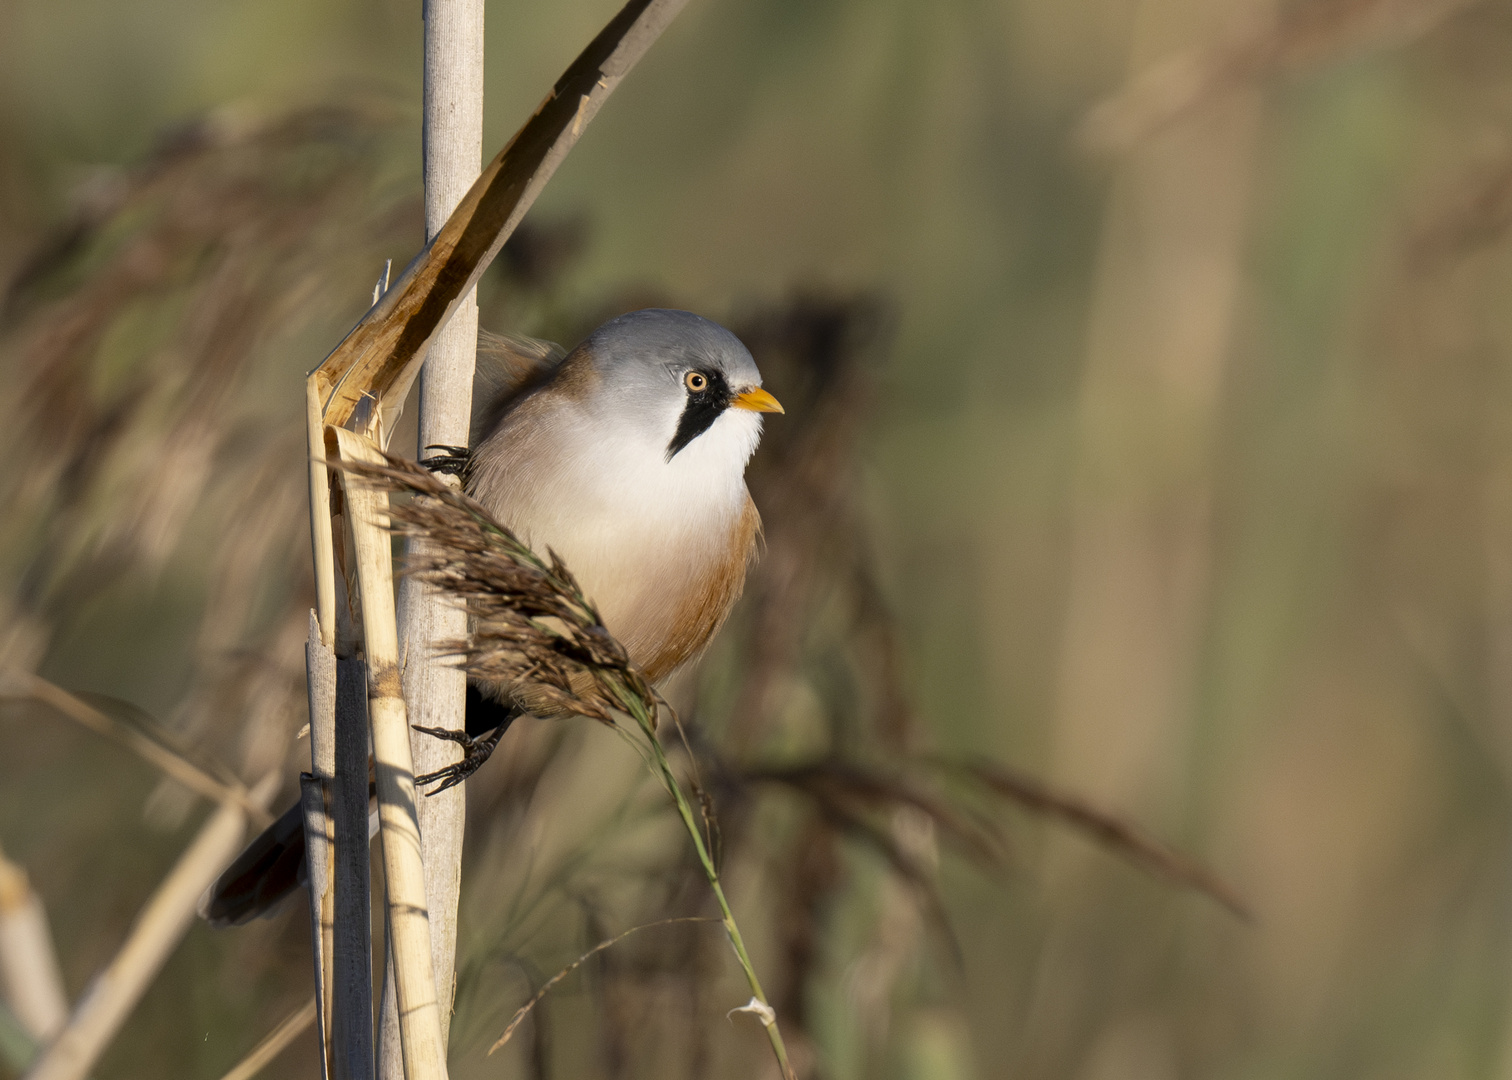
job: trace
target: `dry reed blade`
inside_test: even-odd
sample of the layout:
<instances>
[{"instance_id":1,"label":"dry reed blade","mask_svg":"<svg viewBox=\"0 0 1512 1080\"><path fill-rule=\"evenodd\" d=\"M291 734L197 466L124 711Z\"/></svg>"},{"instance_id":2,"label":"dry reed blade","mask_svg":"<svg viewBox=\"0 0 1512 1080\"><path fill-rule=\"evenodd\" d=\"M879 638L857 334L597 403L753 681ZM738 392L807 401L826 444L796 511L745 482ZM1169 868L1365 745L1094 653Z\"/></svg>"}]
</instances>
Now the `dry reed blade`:
<instances>
[{"instance_id":1,"label":"dry reed blade","mask_svg":"<svg viewBox=\"0 0 1512 1080\"><path fill-rule=\"evenodd\" d=\"M705 917L679 917L661 920L633 927L613 937L600 942L562 969L539 988L532 998L516 1011L503 1033L487 1051L490 1056L508 1043L519 1026L556 985L593 957L640 931L667 925L683 923L717 923L721 920Z\"/></svg>"},{"instance_id":2,"label":"dry reed blade","mask_svg":"<svg viewBox=\"0 0 1512 1080\"><path fill-rule=\"evenodd\" d=\"M239 1062L223 1076L220 1080L250 1080L265 1068L295 1039L315 1022L318 1012L316 999L312 996L310 1000L287 1016Z\"/></svg>"},{"instance_id":3,"label":"dry reed blade","mask_svg":"<svg viewBox=\"0 0 1512 1080\"><path fill-rule=\"evenodd\" d=\"M323 415L326 424L370 433L389 432L431 340L473 287L600 107L687 0L630 0L568 68L531 118L487 166L439 233L317 370L325 393Z\"/></svg>"}]
</instances>

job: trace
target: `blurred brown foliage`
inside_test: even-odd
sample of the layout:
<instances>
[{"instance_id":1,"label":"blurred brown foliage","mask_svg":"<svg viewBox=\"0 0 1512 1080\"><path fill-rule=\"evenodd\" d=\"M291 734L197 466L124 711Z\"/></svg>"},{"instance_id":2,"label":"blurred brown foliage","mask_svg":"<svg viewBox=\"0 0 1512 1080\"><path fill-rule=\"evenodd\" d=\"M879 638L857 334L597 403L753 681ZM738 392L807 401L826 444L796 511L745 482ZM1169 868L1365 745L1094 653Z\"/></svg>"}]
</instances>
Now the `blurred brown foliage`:
<instances>
[{"instance_id":1,"label":"blurred brown foliage","mask_svg":"<svg viewBox=\"0 0 1512 1080\"><path fill-rule=\"evenodd\" d=\"M849 1078L1298 1076L1483 1077L1512 1064L1512 878L1507 872L1512 716L1512 453L1509 209L1512 9L1498 0L1029 0L778 5L694 5L616 98L479 290L487 326L571 343L610 313L659 302L723 318L747 340L788 414L770 423L749 480L767 525L767 551L736 617L697 670L671 688L757 965L814 1076ZM402 261L419 243L414 114L414 12L313 5L310 16L142 3L124 17L84 0L43 13L0 8L0 268L10 283L0 335L2 646L62 685L127 700L244 777L280 758L296 771L308 557L302 506L301 377L363 311L385 258ZM660 796L626 748L595 724L521 721L471 788L453 1072L545 1076L756 1076L767 1064L755 1025L724 1012L745 999L714 929L697 923L651 928L597 955L558 987L501 1055L482 1055L530 991L595 943L644 921L706 912L706 889ZM49 904L73 994L101 964L203 809L134 760L31 705L0 705L0 839ZM219 1074L306 993L308 932L295 912L229 934L193 930L97 1075ZM488 131L511 130L604 10L539 9L493 18ZM1004 813L1003 794L1086 825L1171 839L1236 889L1254 923L1112 857L1040 814ZM313 1054L298 1042L276 1068L296 1076ZM354 79L386 81L379 92L332 91Z\"/></svg>"}]
</instances>

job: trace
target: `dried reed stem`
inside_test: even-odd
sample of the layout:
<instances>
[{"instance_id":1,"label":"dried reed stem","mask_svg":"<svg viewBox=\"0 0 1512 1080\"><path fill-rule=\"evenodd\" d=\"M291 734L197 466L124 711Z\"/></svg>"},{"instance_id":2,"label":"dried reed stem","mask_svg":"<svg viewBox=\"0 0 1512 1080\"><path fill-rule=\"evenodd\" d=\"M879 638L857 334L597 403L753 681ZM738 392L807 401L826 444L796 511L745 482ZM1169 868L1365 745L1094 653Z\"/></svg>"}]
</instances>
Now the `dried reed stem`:
<instances>
[{"instance_id":1,"label":"dried reed stem","mask_svg":"<svg viewBox=\"0 0 1512 1080\"><path fill-rule=\"evenodd\" d=\"M447 1075L438 996L436 990L408 724L400 677L387 492L348 474L345 490L356 557L369 677L369 705L397 1003L406 1080L444 1079ZM339 428L336 432L342 465L383 463L383 456L368 438Z\"/></svg>"},{"instance_id":2,"label":"dried reed stem","mask_svg":"<svg viewBox=\"0 0 1512 1080\"><path fill-rule=\"evenodd\" d=\"M370 883L369 785L368 768L369 749L366 666L361 659L342 659L337 661L335 733L335 765L332 808L335 841L333 981L333 1034L336 1075L343 1080L370 1080L374 1075Z\"/></svg>"},{"instance_id":3,"label":"dried reed stem","mask_svg":"<svg viewBox=\"0 0 1512 1080\"><path fill-rule=\"evenodd\" d=\"M318 1009L317 1001L314 997L293 1012L259 1042L247 1056L223 1076L220 1080L250 1080L275 1059L291 1042L316 1021Z\"/></svg>"},{"instance_id":4,"label":"dried reed stem","mask_svg":"<svg viewBox=\"0 0 1512 1080\"><path fill-rule=\"evenodd\" d=\"M94 979L63 1030L26 1075L26 1080L81 1080L98 1059L195 917L199 899L239 850L249 817L240 804L229 800L219 806L149 900L118 953ZM261 810L279 787L276 770L262 779L247 798Z\"/></svg>"},{"instance_id":5,"label":"dried reed stem","mask_svg":"<svg viewBox=\"0 0 1512 1080\"><path fill-rule=\"evenodd\" d=\"M1253 922L1256 917L1237 890L1201 863L1158 841L1134 822L1100 809L1076 796L1053 790L1038 780L1002 765L986 762L963 764L941 760L933 763L944 769L969 776L998 795L1034 812L1061 819L1154 875L1184 887L1202 892L1244 921Z\"/></svg>"},{"instance_id":6,"label":"dried reed stem","mask_svg":"<svg viewBox=\"0 0 1512 1080\"><path fill-rule=\"evenodd\" d=\"M335 767L336 653L322 638L317 613L311 612L306 652L307 688L311 757L311 773L301 777L301 794L304 807L308 896L310 905L317 1008L323 1076L335 1075L332 1044L334 935L334 832L330 810Z\"/></svg>"},{"instance_id":7,"label":"dried reed stem","mask_svg":"<svg viewBox=\"0 0 1512 1080\"><path fill-rule=\"evenodd\" d=\"M314 573L316 589L318 640L329 648L335 646L336 610L334 544L332 530L329 472L327 468L322 406L327 388L325 377L318 371L311 374L306 383L306 430L309 461L309 503Z\"/></svg>"},{"instance_id":8,"label":"dried reed stem","mask_svg":"<svg viewBox=\"0 0 1512 1080\"><path fill-rule=\"evenodd\" d=\"M307 851L326 871L319 886L311 874L312 925L319 945L316 954L317 1005L320 1015L322 1070L343 1080L372 1080L373 1068L367 765L368 748L365 665L358 659L338 660L335 654L339 616L350 611L350 604L337 607L334 529L325 432L321 414L329 384L318 370L306 380L306 429L309 458L309 504L317 605L307 646L311 735L312 772L324 784L324 826L307 834ZM330 836L328 860L316 854Z\"/></svg>"},{"instance_id":9,"label":"dried reed stem","mask_svg":"<svg viewBox=\"0 0 1512 1080\"><path fill-rule=\"evenodd\" d=\"M312 956L318 1024L317 1030L322 1079L335 1076L331 1030L333 1018L332 986L333 938L332 854L334 846L328 805L329 787L320 777L306 773L300 775L300 791L305 841L306 883L311 922Z\"/></svg>"},{"instance_id":10,"label":"dried reed stem","mask_svg":"<svg viewBox=\"0 0 1512 1080\"><path fill-rule=\"evenodd\" d=\"M40 898L31 887L25 869L10 861L0 852L0 981L3 985L5 1001L34 1043L42 1044L51 1040L67 1021L69 1009L47 916Z\"/></svg>"}]
</instances>

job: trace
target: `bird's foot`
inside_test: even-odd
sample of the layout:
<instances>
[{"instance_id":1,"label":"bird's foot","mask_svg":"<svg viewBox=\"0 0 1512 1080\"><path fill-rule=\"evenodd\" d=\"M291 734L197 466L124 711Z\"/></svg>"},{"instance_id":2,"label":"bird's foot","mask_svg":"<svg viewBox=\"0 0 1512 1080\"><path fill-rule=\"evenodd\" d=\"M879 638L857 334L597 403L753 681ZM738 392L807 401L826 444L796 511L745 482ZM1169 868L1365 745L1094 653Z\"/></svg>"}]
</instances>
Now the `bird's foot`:
<instances>
[{"instance_id":1,"label":"bird's foot","mask_svg":"<svg viewBox=\"0 0 1512 1080\"><path fill-rule=\"evenodd\" d=\"M477 738L464 732L443 728L412 725L414 730L460 745L464 754L462 760L443 768L416 778L415 782L418 787L440 781L438 786L427 792L427 796L434 795L460 783L476 772L491 755L503 735L507 725L503 725Z\"/></svg>"},{"instance_id":2,"label":"bird's foot","mask_svg":"<svg viewBox=\"0 0 1512 1080\"><path fill-rule=\"evenodd\" d=\"M426 450L439 450L445 453L422 459L419 463L434 473L441 473L458 477L465 480L472 463L472 454L468 447L437 444L427 445Z\"/></svg>"}]
</instances>

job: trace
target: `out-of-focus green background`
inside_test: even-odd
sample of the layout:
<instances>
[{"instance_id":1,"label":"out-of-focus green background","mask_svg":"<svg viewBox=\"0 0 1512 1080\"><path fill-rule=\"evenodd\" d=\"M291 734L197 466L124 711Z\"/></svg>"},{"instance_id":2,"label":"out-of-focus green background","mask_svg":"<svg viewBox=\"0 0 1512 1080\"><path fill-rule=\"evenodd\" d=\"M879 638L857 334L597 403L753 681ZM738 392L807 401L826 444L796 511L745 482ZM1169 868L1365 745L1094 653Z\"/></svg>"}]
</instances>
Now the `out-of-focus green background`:
<instances>
[{"instance_id":1,"label":"out-of-focus green background","mask_svg":"<svg viewBox=\"0 0 1512 1080\"><path fill-rule=\"evenodd\" d=\"M918 718L909 753L1006 761L1144 826L1214 868L1254 909L1253 923L1136 869L1061 825L1004 813L1010 855L994 869L944 850L937 880L955 951L873 852L847 850L848 884L821 913L803 1057L825 1077L1117 1080L1501 1077L1512 1073L1512 201L1512 4L1468 0L694 0L593 123L531 216L575 234L580 252L544 299L490 279L483 320L495 330L555 334L630 294L670 300L731 322L797 294L880 296L890 324L849 475L887 607L900 628L902 684ZM307 543L302 504L298 431L302 376L364 311L382 260L418 249L420 9L414 1L0 1L0 280L12 280L83 206L113 205L105 238L10 305L0 351L0 417L10 441L0 567L18 596L45 548L61 566L121 544L102 581L41 590L56 619L34 642L42 673L62 685L131 701L251 775L284 757L295 769L303 626L273 618L305 582L257 576L264 562L297 566ZM48 901L71 994L78 995L203 815L135 760L35 707L0 709L0 840ZM298 913L231 933L194 928L94 1076L216 1077L305 995L306 932ZM453 1075L682 1076L604 1035L614 971L565 987L535 1054L482 1054L535 981L611 931L561 925L532 937L534 972L462 962ZM488 5L486 154L497 149L616 6L613 0ZM166 152L163 133L209 114L222 132L326 101L362 102L314 152L263 146L118 205L110 197ZM75 437L70 420L137 379L149 409L81 508L28 484L29 469ZM652 998L668 1029L704 1024L722 1048L686 1067L708 1076L767 1076L757 1034L722 1017L745 997L726 977L724 996L680 1020L676 995ZM213 355L234 330L241 351L224 396L197 399L217 429L154 442L154 417L180 417L176 361ZM121 255L141 229L171 238L178 222L194 243L170 272L138 253L171 288L125 304L89 276ZM227 249L251 259L248 309L276 324L195 323L200 286ZM38 413L28 388L91 303L111 312ZM244 550L223 550L251 513L252 460L291 472ZM774 968L775 899L735 882L764 964ZM313 1075L311 1044L298 1041L269 1075ZM183 507L169 489L209 446L213 458ZM817 691L784 683L790 728ZM491 899L477 887L463 905L467 937ZM215 182L203 206L180 188Z\"/></svg>"}]
</instances>

